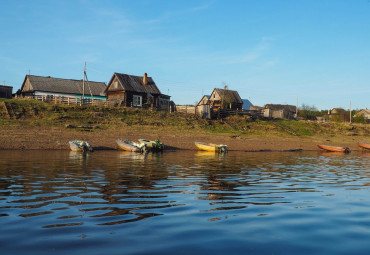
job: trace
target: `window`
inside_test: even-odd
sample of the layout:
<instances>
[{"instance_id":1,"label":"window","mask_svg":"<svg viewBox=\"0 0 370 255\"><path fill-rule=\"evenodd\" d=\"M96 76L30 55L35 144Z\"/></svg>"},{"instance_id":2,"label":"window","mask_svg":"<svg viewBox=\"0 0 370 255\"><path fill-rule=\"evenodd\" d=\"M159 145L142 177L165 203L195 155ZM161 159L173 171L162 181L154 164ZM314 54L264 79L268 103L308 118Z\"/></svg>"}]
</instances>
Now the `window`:
<instances>
[{"instance_id":1,"label":"window","mask_svg":"<svg viewBox=\"0 0 370 255\"><path fill-rule=\"evenodd\" d=\"M137 106L141 107L142 105L142 96L137 95L133 95L133 106Z\"/></svg>"}]
</instances>

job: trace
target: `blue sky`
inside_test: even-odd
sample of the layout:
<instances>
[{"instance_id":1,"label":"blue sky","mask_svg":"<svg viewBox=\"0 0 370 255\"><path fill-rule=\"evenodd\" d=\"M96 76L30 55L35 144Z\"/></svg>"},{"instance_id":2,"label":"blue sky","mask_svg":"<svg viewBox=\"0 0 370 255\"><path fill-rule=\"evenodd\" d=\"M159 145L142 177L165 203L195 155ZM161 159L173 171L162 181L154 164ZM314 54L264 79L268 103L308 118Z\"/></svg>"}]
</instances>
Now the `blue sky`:
<instances>
[{"instance_id":1,"label":"blue sky","mask_svg":"<svg viewBox=\"0 0 370 255\"><path fill-rule=\"evenodd\" d=\"M87 61L87 73L89 80L108 82L114 72L141 75L145 72L154 79L163 94L169 93L176 104L192 104L200 99L203 94L210 94L214 88L221 88L228 84L229 89L237 90L242 97L259 106L270 103L296 105L297 95L300 103L323 109L342 107L348 109L351 101L353 109L370 108L370 0L364 0L240 0L123 0L117 1L63 0L0 0L0 82L14 87L15 91L20 88L26 74L63 78L82 79L83 63Z\"/></svg>"}]
</instances>

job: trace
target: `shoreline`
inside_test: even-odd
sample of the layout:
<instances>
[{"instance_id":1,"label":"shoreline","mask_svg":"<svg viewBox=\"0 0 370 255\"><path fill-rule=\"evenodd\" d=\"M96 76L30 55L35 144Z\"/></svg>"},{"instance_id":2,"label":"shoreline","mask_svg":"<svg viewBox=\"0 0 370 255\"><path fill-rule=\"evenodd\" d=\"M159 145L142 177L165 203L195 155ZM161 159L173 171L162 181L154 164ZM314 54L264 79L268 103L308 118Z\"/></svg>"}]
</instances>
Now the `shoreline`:
<instances>
[{"instance_id":1,"label":"shoreline","mask_svg":"<svg viewBox=\"0 0 370 255\"><path fill-rule=\"evenodd\" d=\"M113 150L117 150L116 139L123 139L135 140L142 138L153 140L159 138L159 140L165 144L165 150L172 151L179 151L184 150L195 151L199 150L194 146L195 141L209 142L228 145L229 151L250 152L276 152L321 151L316 144L324 144L345 147L349 147L351 151L361 151L356 142L369 140L369 137L353 136L337 136L328 138L322 137L282 136L271 135L267 133L264 137L233 133L210 133L188 130L177 130L142 127L122 128L97 129L89 132L63 127L55 127L45 128L37 126L27 126L23 127L15 125L4 128L0 134L0 150L69 150L68 140L88 140L96 151Z\"/></svg>"}]
</instances>

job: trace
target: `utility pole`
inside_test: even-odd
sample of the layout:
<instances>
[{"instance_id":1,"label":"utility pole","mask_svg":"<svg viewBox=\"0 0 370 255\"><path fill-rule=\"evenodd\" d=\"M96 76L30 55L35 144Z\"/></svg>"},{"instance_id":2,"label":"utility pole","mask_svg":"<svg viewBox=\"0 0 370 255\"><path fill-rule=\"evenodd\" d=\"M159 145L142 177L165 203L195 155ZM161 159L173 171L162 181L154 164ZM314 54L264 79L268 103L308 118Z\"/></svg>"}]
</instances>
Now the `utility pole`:
<instances>
[{"instance_id":1,"label":"utility pole","mask_svg":"<svg viewBox=\"0 0 370 255\"><path fill-rule=\"evenodd\" d=\"M86 62L84 63L83 76L83 85L82 83L83 87L83 89L82 87L83 91L82 100L84 101L85 86L84 85L85 81L86 69Z\"/></svg>"},{"instance_id":2,"label":"utility pole","mask_svg":"<svg viewBox=\"0 0 370 255\"><path fill-rule=\"evenodd\" d=\"M350 103L350 125L351 123L352 119L352 115L351 104L351 100Z\"/></svg>"},{"instance_id":3,"label":"utility pole","mask_svg":"<svg viewBox=\"0 0 370 255\"><path fill-rule=\"evenodd\" d=\"M297 94L297 98L296 109L296 117L298 120L298 96Z\"/></svg>"}]
</instances>

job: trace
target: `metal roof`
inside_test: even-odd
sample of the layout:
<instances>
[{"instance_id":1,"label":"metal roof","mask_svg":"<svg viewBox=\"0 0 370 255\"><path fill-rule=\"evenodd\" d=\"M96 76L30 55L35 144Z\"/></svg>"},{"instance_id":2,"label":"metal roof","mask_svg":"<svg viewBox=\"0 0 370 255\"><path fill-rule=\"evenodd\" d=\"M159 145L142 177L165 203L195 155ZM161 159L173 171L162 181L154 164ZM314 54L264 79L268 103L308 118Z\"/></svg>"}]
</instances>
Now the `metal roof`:
<instances>
[{"instance_id":1,"label":"metal roof","mask_svg":"<svg viewBox=\"0 0 370 255\"><path fill-rule=\"evenodd\" d=\"M81 80L66 79L56 78L48 76L47 77L30 75L26 75L26 77L23 83L21 91L24 92L32 92L37 91L50 92L70 94L83 94L83 81ZM92 95L97 96L105 96L104 92L106 88L106 84L102 82L85 81L85 94L90 94L90 90ZM31 85L31 88L24 90L24 85L28 78Z\"/></svg>"}]
</instances>

